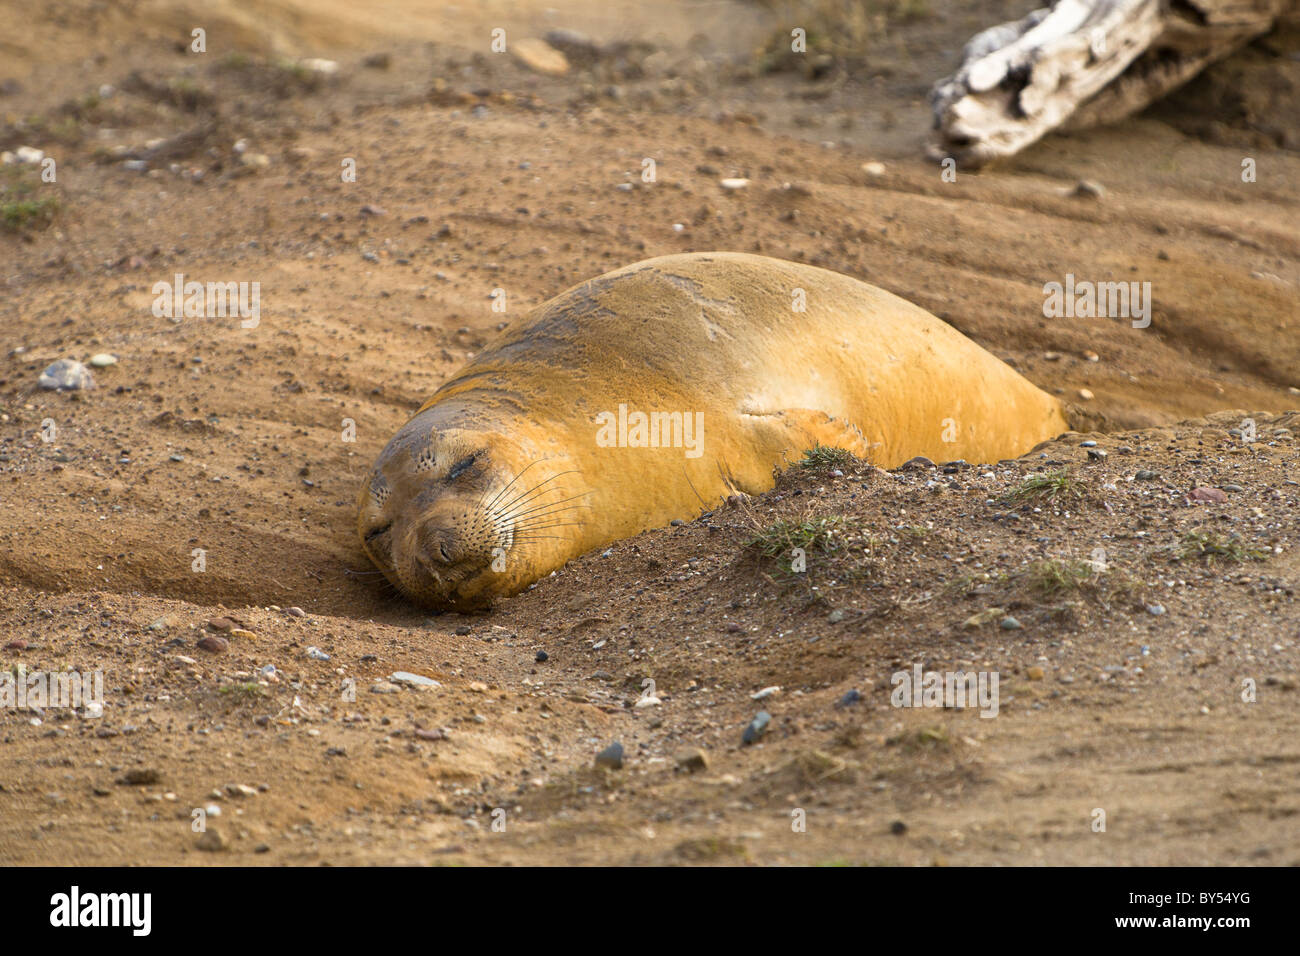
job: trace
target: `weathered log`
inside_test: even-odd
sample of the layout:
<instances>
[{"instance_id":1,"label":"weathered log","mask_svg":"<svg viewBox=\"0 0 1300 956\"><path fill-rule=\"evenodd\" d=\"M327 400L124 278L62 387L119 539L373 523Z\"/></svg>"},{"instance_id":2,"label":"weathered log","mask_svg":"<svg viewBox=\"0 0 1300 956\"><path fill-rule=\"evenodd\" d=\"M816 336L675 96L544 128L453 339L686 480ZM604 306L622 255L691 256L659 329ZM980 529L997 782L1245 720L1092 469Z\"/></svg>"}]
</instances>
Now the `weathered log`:
<instances>
[{"instance_id":1,"label":"weathered log","mask_svg":"<svg viewBox=\"0 0 1300 956\"><path fill-rule=\"evenodd\" d=\"M962 166L977 166L996 158L1012 155L1057 127L1081 128L1124 119L1188 80L1207 65L1270 30L1278 18L1300 0L1058 0L1050 7L1037 10L1020 20L986 29L967 42L958 71L935 85L930 96L937 134L932 153L952 157Z\"/></svg>"}]
</instances>

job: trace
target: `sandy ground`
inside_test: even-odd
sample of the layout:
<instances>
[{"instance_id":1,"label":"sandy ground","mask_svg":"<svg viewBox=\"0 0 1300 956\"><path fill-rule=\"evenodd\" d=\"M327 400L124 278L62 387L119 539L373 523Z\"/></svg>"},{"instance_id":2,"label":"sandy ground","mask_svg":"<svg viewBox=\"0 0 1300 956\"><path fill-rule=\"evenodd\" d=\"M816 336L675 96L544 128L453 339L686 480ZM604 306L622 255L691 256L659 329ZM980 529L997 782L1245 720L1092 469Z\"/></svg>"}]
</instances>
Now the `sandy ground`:
<instances>
[{"instance_id":1,"label":"sandy ground","mask_svg":"<svg viewBox=\"0 0 1300 956\"><path fill-rule=\"evenodd\" d=\"M48 227L0 237L0 665L33 671L104 671L104 716L0 708L0 860L9 863L297 863L1298 864L1297 640L1300 520L1300 155L1241 106L1197 115L1185 98L1093 135L1055 136L1005 165L946 183L922 157L925 91L978 26L1025 10L1012 4L956 4L953 15L887 23L862 66L828 77L755 69L756 51L790 21L752 4L503 5L215 3L205 19L174 3L0 5L0 150L31 144L57 158L59 211ZM931 310L1051 391L1092 411L1096 427L999 466L883 473L863 463L788 473L773 494L591 554L485 615L430 617L375 584L353 535L353 501L367 464L424 397L507 322L577 281L653 254L712 249L754 251L829 267L880 285ZM1044 318L1042 285L1066 277L1151 282L1153 321ZM890 706L891 675L913 667L1000 673L1000 713ZM154 317L152 285L180 271L189 279L261 283L261 322ZM748 542L777 520L848 522L854 546L792 580ZM581 28L602 50L563 77L542 76L486 46L495 25L518 37ZM1282 34L1218 67L1190 93L1220 103L1232 77L1297 68L1295 36ZM36 378L52 360L115 354L91 392L45 393ZM1073 474L1081 499L1007 498L1044 467ZM1075 568L1101 547L1107 567L1056 586L1044 568ZM285 58L332 56L341 73L321 80ZM742 747L740 733L760 708L773 716L765 737ZM398 670L434 677L440 688L396 688L384 678ZM593 767L594 755L615 740L626 750L623 770ZM207 55L184 51L190 25L210 23ZM206 840L192 830L193 810L216 804ZM1223 501L1188 501L1195 487L1226 487ZM1081 178L1103 185L1100 199L1071 195ZM1241 181L1242 157L1257 160L1257 182ZM717 185L728 175L752 180L736 194ZM357 182L340 181L342 158L356 160ZM496 288L507 290L508 313L490 310ZM649 678L661 703L636 706ZM207 652L198 640L220 633L228 646Z\"/></svg>"}]
</instances>

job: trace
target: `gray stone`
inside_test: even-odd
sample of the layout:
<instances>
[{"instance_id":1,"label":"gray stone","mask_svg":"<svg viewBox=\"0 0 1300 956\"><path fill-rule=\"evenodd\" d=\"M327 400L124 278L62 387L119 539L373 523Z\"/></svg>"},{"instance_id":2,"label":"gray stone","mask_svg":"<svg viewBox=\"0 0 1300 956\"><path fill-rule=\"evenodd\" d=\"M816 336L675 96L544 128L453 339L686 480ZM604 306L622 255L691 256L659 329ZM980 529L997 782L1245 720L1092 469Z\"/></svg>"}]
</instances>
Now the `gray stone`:
<instances>
[{"instance_id":1,"label":"gray stone","mask_svg":"<svg viewBox=\"0 0 1300 956\"><path fill-rule=\"evenodd\" d=\"M77 390L95 388L93 375L88 367L79 362L69 359L61 359L48 366L40 375L38 381L40 388L48 390Z\"/></svg>"},{"instance_id":2,"label":"gray stone","mask_svg":"<svg viewBox=\"0 0 1300 956\"><path fill-rule=\"evenodd\" d=\"M624 750L623 745L619 742L614 742L596 755L595 766L616 770L623 768Z\"/></svg>"},{"instance_id":3,"label":"gray stone","mask_svg":"<svg viewBox=\"0 0 1300 956\"><path fill-rule=\"evenodd\" d=\"M771 720L771 715L765 711L760 711L746 727L742 736L742 744L749 745L760 739L766 732Z\"/></svg>"},{"instance_id":4,"label":"gray stone","mask_svg":"<svg viewBox=\"0 0 1300 956\"><path fill-rule=\"evenodd\" d=\"M394 683L406 685L419 688L429 688L442 686L440 682L422 675L402 671L398 671L389 676L389 680Z\"/></svg>"}]
</instances>

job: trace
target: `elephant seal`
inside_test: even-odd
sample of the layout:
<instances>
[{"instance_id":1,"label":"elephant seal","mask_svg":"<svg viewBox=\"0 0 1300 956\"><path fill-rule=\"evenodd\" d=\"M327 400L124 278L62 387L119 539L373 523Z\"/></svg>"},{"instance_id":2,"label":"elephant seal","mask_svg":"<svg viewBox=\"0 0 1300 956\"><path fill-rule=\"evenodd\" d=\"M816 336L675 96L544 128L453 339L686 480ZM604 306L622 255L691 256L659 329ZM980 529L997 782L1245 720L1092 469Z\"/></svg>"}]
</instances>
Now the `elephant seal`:
<instances>
[{"instance_id":1,"label":"elephant seal","mask_svg":"<svg viewBox=\"0 0 1300 956\"><path fill-rule=\"evenodd\" d=\"M359 496L358 530L366 553L403 595L434 609L469 609L516 592L590 549L693 515L737 491L756 495L774 486L774 470L815 445L841 447L888 469L914 456L985 461L1014 457L1069 427L1061 404L939 319L899 297L849 277L819 268L755 255L722 252L673 255L642 261L580 284L538 307L499 336L438 390L382 450Z\"/></svg>"}]
</instances>

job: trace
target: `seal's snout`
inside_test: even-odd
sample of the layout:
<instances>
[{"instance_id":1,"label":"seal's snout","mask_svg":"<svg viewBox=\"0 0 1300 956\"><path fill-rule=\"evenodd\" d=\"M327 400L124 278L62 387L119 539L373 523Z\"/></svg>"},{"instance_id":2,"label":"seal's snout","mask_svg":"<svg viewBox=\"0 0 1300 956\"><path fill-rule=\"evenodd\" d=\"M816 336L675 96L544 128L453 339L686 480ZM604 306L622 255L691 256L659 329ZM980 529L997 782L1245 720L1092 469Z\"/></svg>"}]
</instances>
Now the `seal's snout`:
<instances>
[{"instance_id":1,"label":"seal's snout","mask_svg":"<svg viewBox=\"0 0 1300 956\"><path fill-rule=\"evenodd\" d=\"M418 553L429 567L450 567L461 563L465 557L465 549L454 528L446 524L426 521L417 533L419 541Z\"/></svg>"},{"instance_id":2,"label":"seal's snout","mask_svg":"<svg viewBox=\"0 0 1300 956\"><path fill-rule=\"evenodd\" d=\"M490 491L467 482L463 473L454 478L440 471L408 497L388 502L397 505L391 526L376 534L362 535L370 555L405 596L432 608L469 607L485 579L493 577L491 564L505 541L481 501Z\"/></svg>"}]
</instances>

